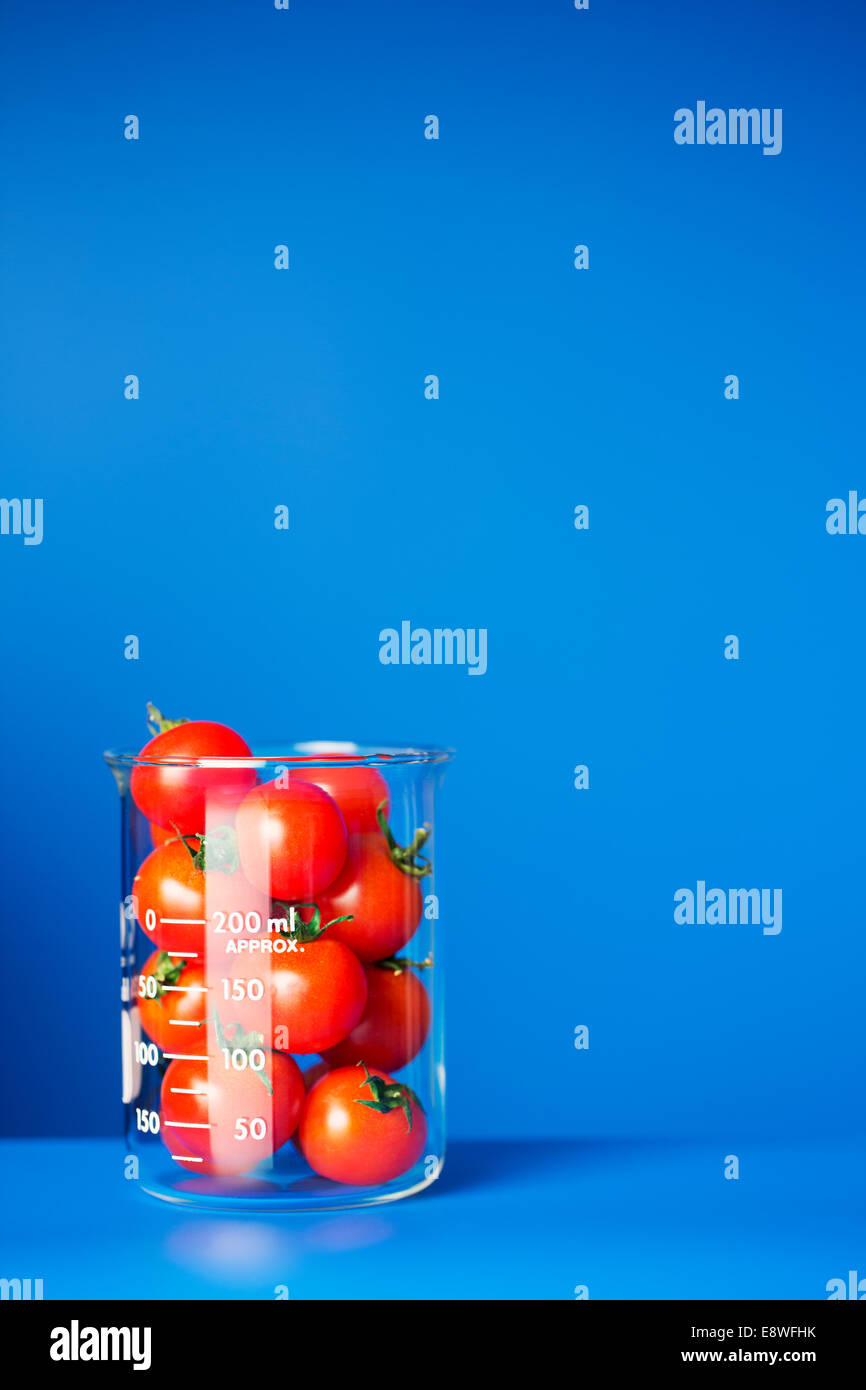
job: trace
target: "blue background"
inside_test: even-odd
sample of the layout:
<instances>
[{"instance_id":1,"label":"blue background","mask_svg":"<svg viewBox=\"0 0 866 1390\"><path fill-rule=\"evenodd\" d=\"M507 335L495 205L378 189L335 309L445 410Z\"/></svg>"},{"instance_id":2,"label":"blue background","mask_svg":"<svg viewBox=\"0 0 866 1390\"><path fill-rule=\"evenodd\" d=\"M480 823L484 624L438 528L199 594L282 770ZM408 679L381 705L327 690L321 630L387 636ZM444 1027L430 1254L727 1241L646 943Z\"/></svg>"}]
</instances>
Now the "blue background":
<instances>
[{"instance_id":1,"label":"blue background","mask_svg":"<svg viewBox=\"0 0 866 1390\"><path fill-rule=\"evenodd\" d=\"M826 534L825 503L863 484L862 11L855 4L685 3L438 3L234 3L2 6L2 495L45 498L44 543L0 536L5 616L2 999L6 1031L26 1048L26 1065L6 1067L2 1131L17 1135L110 1135L118 1130L117 798L101 750L144 740L143 704L232 723L249 737L443 741L459 749L442 789L437 830L448 975L449 1131L456 1139L623 1136L718 1141L724 1154L758 1141L845 1140L863 1134L863 538ZM697 103L784 108L784 151L676 146L672 113ZM407 618L416 626L487 627L489 671L380 665L378 632ZM784 930L676 926L672 894L696 883L784 889ZM590 246L589 272L572 268L576 243ZM140 141L122 138L127 113L141 119ZM124 400L126 374L140 376L141 400ZM728 633L740 636L740 661L722 658ZM277 244L290 246L291 270L273 269ZM277 504L291 508L289 532L272 527ZM573 789L575 764L589 765L590 789ZM428 373L441 377L441 399L423 398ZM741 399L723 398L727 374L740 376ZM125 635L140 637L140 660L124 659ZM441 120L439 141L422 137L428 113ZM590 506L590 530L572 526L579 503ZM572 1046L577 1024L590 1027L588 1051Z\"/></svg>"}]
</instances>

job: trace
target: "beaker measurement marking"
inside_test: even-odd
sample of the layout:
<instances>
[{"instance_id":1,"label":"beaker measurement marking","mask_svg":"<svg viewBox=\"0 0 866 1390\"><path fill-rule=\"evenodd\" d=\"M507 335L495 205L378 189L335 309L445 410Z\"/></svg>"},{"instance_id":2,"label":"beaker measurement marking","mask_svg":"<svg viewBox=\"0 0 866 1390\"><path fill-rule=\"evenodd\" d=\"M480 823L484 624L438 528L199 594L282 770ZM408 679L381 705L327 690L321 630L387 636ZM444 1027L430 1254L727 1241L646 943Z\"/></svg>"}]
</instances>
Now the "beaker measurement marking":
<instances>
[{"instance_id":1,"label":"beaker measurement marking","mask_svg":"<svg viewBox=\"0 0 866 1390\"><path fill-rule=\"evenodd\" d=\"M186 951L187 952L170 951L165 952L169 957L181 959L189 959L198 958L199 953Z\"/></svg>"},{"instance_id":2,"label":"beaker measurement marking","mask_svg":"<svg viewBox=\"0 0 866 1390\"><path fill-rule=\"evenodd\" d=\"M200 1163L204 1161L203 1158L188 1156L171 1154L170 1156L173 1160L184 1163Z\"/></svg>"},{"instance_id":3,"label":"beaker measurement marking","mask_svg":"<svg viewBox=\"0 0 866 1390\"><path fill-rule=\"evenodd\" d=\"M163 917L159 919L161 925L207 925L207 919L175 919Z\"/></svg>"},{"instance_id":4,"label":"beaker measurement marking","mask_svg":"<svg viewBox=\"0 0 866 1390\"><path fill-rule=\"evenodd\" d=\"M163 992L180 992L203 993L208 992L208 987L202 986L195 986L163 985L162 988Z\"/></svg>"},{"instance_id":5,"label":"beaker measurement marking","mask_svg":"<svg viewBox=\"0 0 866 1390\"><path fill-rule=\"evenodd\" d=\"M170 1092L174 1094L183 1094L202 1097L207 1096L207 1092L198 1091L187 1088L181 1088L171 1087Z\"/></svg>"},{"instance_id":6,"label":"beaker measurement marking","mask_svg":"<svg viewBox=\"0 0 866 1390\"><path fill-rule=\"evenodd\" d=\"M175 1054L163 1052L163 1056L164 1060L207 1060L207 1056L197 1055Z\"/></svg>"},{"instance_id":7,"label":"beaker measurement marking","mask_svg":"<svg viewBox=\"0 0 866 1390\"><path fill-rule=\"evenodd\" d=\"M209 1129L214 1126L208 1123L198 1122L181 1122L165 1121L166 1127L181 1128L186 1128Z\"/></svg>"},{"instance_id":8,"label":"beaker measurement marking","mask_svg":"<svg viewBox=\"0 0 866 1390\"><path fill-rule=\"evenodd\" d=\"M180 1026L199 1027L201 1026L199 1022L194 1020L189 1020L169 1019L168 1021L170 1026Z\"/></svg>"}]
</instances>

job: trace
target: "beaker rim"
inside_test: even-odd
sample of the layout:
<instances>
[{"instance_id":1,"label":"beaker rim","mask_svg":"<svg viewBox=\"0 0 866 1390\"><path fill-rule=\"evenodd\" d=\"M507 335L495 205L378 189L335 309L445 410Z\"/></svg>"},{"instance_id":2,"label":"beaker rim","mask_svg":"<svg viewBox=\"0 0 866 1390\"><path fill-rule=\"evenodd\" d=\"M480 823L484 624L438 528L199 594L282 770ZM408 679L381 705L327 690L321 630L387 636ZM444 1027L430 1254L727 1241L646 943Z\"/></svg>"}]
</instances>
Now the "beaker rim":
<instances>
[{"instance_id":1,"label":"beaker rim","mask_svg":"<svg viewBox=\"0 0 866 1390\"><path fill-rule=\"evenodd\" d=\"M437 764L449 761L456 755L453 748L427 745L395 747L376 743L361 744L342 740L315 740L291 743L278 740L268 740L251 745L251 757L145 758L131 749L107 749L102 756L111 768L130 768L138 766L172 766L213 769L247 768L260 769L283 765L303 767L351 767L358 766L381 767L409 764Z\"/></svg>"}]
</instances>

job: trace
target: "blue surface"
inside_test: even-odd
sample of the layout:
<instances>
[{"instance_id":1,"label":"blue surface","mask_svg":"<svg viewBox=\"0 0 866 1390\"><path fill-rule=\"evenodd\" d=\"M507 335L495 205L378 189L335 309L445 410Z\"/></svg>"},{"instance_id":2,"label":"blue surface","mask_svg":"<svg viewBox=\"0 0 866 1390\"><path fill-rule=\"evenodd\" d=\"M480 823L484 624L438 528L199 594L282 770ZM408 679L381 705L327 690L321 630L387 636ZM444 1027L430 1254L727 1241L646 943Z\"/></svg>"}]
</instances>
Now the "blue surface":
<instances>
[{"instance_id":1,"label":"blue surface","mask_svg":"<svg viewBox=\"0 0 866 1390\"><path fill-rule=\"evenodd\" d=\"M101 749L144 738L143 704L232 722L250 737L430 740L458 747L442 793L437 869L448 955L449 1124L452 1137L713 1134L797 1143L862 1134L863 1031L864 537L826 534L826 500L866 486L863 461L862 4L618 0L577 13L568 0L302 1L279 13L266 0L150 1L145 16L112 0L6 0L0 68L4 200L0 432L4 496L45 498L44 543L0 536L7 674L0 691L4 732L2 1010L8 1036L30 1039L26 1066L5 1069L1 1124L15 1134L112 1134L118 1125L117 803ZM784 151L676 146L673 112L700 101L784 108ZM784 931L677 926L673 893L697 882L784 889ZM488 628L489 671L380 664L379 632L406 619L418 625ZM576 243L590 245L590 271L573 270ZM122 138L127 113L141 116L141 140ZM590 766L590 790L572 789L575 764ZM740 636L740 661L723 660L724 636ZM292 269L273 269L274 245L286 242ZM276 505L291 507L291 530L273 530ZM740 375L741 399L723 399L727 373ZM590 530L574 531L576 504L591 507ZM440 115L440 141L422 138L429 112ZM441 399L424 400L426 374L440 375ZM124 400L124 376L135 372L142 398ZM140 660L124 660L125 635L140 637ZM589 1052L571 1046L578 1024L590 1027ZM423 1208L381 1221L423 1222Z\"/></svg>"},{"instance_id":2,"label":"blue surface","mask_svg":"<svg viewBox=\"0 0 866 1390\"><path fill-rule=\"evenodd\" d=\"M46 1298L274 1298L276 1285L287 1285L291 1299L350 1298L572 1299L577 1285L587 1285L590 1298L827 1298L826 1283L854 1268L866 1275L866 1200L862 1178L866 1153L864 1145L742 1146L739 1181L723 1179L724 1151L717 1147L622 1141L453 1144L440 1180L423 1194L375 1209L263 1219L178 1210L144 1196L119 1177L122 1153L113 1141L6 1142L0 1148L0 1190L16 1196L4 1219L2 1275L43 1279Z\"/></svg>"}]
</instances>

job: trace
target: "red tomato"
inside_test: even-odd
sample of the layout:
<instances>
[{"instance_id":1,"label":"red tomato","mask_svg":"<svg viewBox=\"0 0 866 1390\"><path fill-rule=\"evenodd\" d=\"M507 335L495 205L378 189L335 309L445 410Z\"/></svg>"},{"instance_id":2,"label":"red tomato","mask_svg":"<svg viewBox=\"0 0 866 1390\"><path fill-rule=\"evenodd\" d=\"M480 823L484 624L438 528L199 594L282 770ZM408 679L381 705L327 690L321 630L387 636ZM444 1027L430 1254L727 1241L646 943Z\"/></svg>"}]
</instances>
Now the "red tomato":
<instances>
[{"instance_id":1,"label":"red tomato","mask_svg":"<svg viewBox=\"0 0 866 1390\"><path fill-rule=\"evenodd\" d=\"M230 804L241 797L257 781L255 768L247 766L231 766L231 760L251 759L251 751L240 735L224 725L207 721L190 721L167 728L149 741L138 756L148 763L165 763L159 766L136 764L131 774L130 789L135 804L148 820L164 828L175 826L180 833L193 835L206 831L208 817L207 810L213 798ZM229 766L197 767L177 765L206 759L229 760Z\"/></svg>"},{"instance_id":2,"label":"red tomato","mask_svg":"<svg viewBox=\"0 0 866 1390\"><path fill-rule=\"evenodd\" d=\"M194 1061L172 1060L162 1082L160 1134L169 1152L191 1171L229 1176L244 1173L276 1152L289 1140L297 1125L305 1093L302 1075L294 1060L279 1053L265 1053L265 1067L257 1071L250 1064L239 1070L225 1064L223 1052Z\"/></svg>"},{"instance_id":3,"label":"red tomato","mask_svg":"<svg viewBox=\"0 0 866 1390\"><path fill-rule=\"evenodd\" d=\"M406 874L392 862L384 836L378 832L351 837L346 863L338 878L316 900L325 922L344 915L352 915L352 921L340 922L329 928L329 936L345 943L365 962L373 962L394 955L405 946L416 930L422 914L423 898L419 880Z\"/></svg>"},{"instance_id":4,"label":"red tomato","mask_svg":"<svg viewBox=\"0 0 866 1390\"><path fill-rule=\"evenodd\" d=\"M148 937L163 950L201 958L205 944L205 918L218 910L227 913L234 911L244 912L261 907L262 898L240 872L226 873L219 870L204 872L196 867L185 842L174 839L153 850L143 862L133 882L133 897L138 921Z\"/></svg>"},{"instance_id":5,"label":"red tomato","mask_svg":"<svg viewBox=\"0 0 866 1390\"><path fill-rule=\"evenodd\" d=\"M366 980L360 963L352 951L340 942L326 936L317 940L296 943L296 949L283 954L269 956L254 964L251 959L240 956L233 970L233 979L260 978L269 991L270 1003L245 998L225 1005L226 1021L237 1022L246 1032L262 1032L278 1050L298 1054L320 1053L340 1040L355 1027L363 1013L367 992Z\"/></svg>"},{"instance_id":6,"label":"red tomato","mask_svg":"<svg viewBox=\"0 0 866 1390\"><path fill-rule=\"evenodd\" d=\"M344 1039L324 1052L324 1059L332 1068L363 1063L390 1073L401 1069L418 1054L426 1039L429 1029L431 1012L429 994L421 981L408 967L398 971L377 965L364 966L367 982L367 1003L360 1021Z\"/></svg>"},{"instance_id":7,"label":"red tomato","mask_svg":"<svg viewBox=\"0 0 866 1390\"><path fill-rule=\"evenodd\" d=\"M249 792L238 809L236 823L242 868L251 882L274 898L292 901L312 901L333 880L345 861L347 844L346 828L339 808L328 794L315 785L290 779L288 786L282 787L273 782L260 785Z\"/></svg>"},{"instance_id":8,"label":"red tomato","mask_svg":"<svg viewBox=\"0 0 866 1390\"><path fill-rule=\"evenodd\" d=\"M427 1130L425 1115L414 1093L385 1073L353 1066L337 1068L321 1078L307 1095L297 1134L304 1157L316 1173L336 1181L359 1185L386 1183L412 1167L424 1152Z\"/></svg>"},{"instance_id":9,"label":"red tomato","mask_svg":"<svg viewBox=\"0 0 866 1390\"><path fill-rule=\"evenodd\" d=\"M171 958L165 952L157 950L147 960L134 984L140 1022L148 1036L164 1052L204 1052L206 1045L205 1029L193 1026L205 1022L207 993L203 966Z\"/></svg>"},{"instance_id":10,"label":"red tomato","mask_svg":"<svg viewBox=\"0 0 866 1390\"><path fill-rule=\"evenodd\" d=\"M289 776L318 786L330 795L340 808L349 833L374 831L378 828L377 811L383 801L386 816L389 808L389 789L384 777L373 767L362 766L307 768L293 766Z\"/></svg>"}]
</instances>

